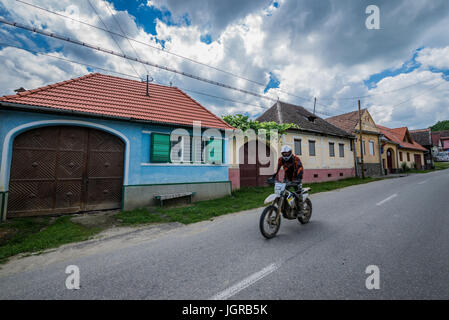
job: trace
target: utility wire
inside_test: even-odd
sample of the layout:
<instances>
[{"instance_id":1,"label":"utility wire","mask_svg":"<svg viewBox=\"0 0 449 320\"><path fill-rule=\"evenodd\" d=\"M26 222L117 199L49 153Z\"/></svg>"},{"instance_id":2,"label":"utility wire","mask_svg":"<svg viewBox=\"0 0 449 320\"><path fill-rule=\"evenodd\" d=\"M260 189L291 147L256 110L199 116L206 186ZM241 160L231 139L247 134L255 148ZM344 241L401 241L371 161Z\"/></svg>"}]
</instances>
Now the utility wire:
<instances>
[{"instance_id":1,"label":"utility wire","mask_svg":"<svg viewBox=\"0 0 449 320\"><path fill-rule=\"evenodd\" d=\"M144 45L160 51L164 53L172 55L189 61L193 63L201 65L215 70L224 73L241 79L256 84L263 86L267 86L262 83L230 72L207 64L193 59L158 47L154 45L131 38L105 29L88 23L57 12L52 11L48 9L20 0L14 0L21 3L52 14L86 25L93 28L114 34L114 35L128 39L130 41Z\"/></svg>"},{"instance_id":2,"label":"utility wire","mask_svg":"<svg viewBox=\"0 0 449 320\"><path fill-rule=\"evenodd\" d=\"M140 80L141 82L141 78L137 76L120 72L115 71L97 66L73 60L60 57L43 52L36 51L28 49L11 44L0 42L0 46L11 47L16 48L22 50L38 55L42 55L61 60L67 62L80 65L87 66L94 69L98 69L107 72L113 73L124 76ZM238 101L224 97L217 96L202 92L181 87L178 87L180 90L192 92L193 93L202 95L231 102L241 104L247 106L255 107L263 109L267 109L267 107L259 106L260 105L251 104L244 102ZM156 83L167 86L167 84L157 81L155 81Z\"/></svg>"},{"instance_id":3,"label":"utility wire","mask_svg":"<svg viewBox=\"0 0 449 320\"><path fill-rule=\"evenodd\" d=\"M111 9L107 1L105 1L106 6L108 10L112 16L114 20L120 29L122 33L124 38L127 39L128 42L135 53L137 58L141 59L140 58L136 50L129 39L126 35L119 22L116 18ZM148 76L149 72L146 65L143 65L147 73Z\"/></svg>"},{"instance_id":4,"label":"utility wire","mask_svg":"<svg viewBox=\"0 0 449 320\"><path fill-rule=\"evenodd\" d=\"M17 48L17 49L22 50L38 55L42 55L46 56L63 61L71 63L91 67L89 68L98 69L104 71L136 79L141 80L141 78L137 76L108 69L103 68L98 66L60 57L46 53L24 48L11 44L0 42L1 46ZM185 91L209 97L243 105L246 106L259 108L266 111L269 107L262 106L248 103L235 100L224 97L214 95L178 86L179 89ZM167 86L167 84L155 80L156 83ZM316 111L316 113L329 116L329 114Z\"/></svg>"},{"instance_id":5,"label":"utility wire","mask_svg":"<svg viewBox=\"0 0 449 320\"><path fill-rule=\"evenodd\" d=\"M104 26L106 30L112 39L116 44L123 55L125 55L124 52L118 42L113 36L108 29L106 25L99 14L95 8L92 4L90 0L87 0L87 1L92 9L94 11L98 18ZM128 62L132 69L133 69L137 76L139 76L139 74L135 68L129 60L128 61Z\"/></svg>"},{"instance_id":6,"label":"utility wire","mask_svg":"<svg viewBox=\"0 0 449 320\"><path fill-rule=\"evenodd\" d=\"M229 85L205 78L201 77L172 68L143 60L120 53L91 44L84 42L65 36L60 35L34 27L27 26L20 23L10 21L0 18L0 23L23 29L29 31L45 36L82 46L101 52L113 55L118 57L148 65L157 68L170 72L182 75L186 77L214 85L219 86L236 91L247 94L252 95L264 99L272 101L277 101L277 99L243 89L237 88Z\"/></svg>"},{"instance_id":7,"label":"utility wire","mask_svg":"<svg viewBox=\"0 0 449 320\"><path fill-rule=\"evenodd\" d=\"M241 79L261 86L266 87L265 84L236 74L198 61L164 49L158 47L145 42L130 38L125 35L125 32L123 35L88 23L54 11L32 4L22 0L15 0L15 1L52 14L95 28L126 39L152 48L160 51L189 61L215 70ZM404 89L420 84L428 81L423 81L405 87L381 93L362 96L347 97L341 98L335 98L323 97L319 99L323 100L355 100L398 91ZM278 88L277 91L281 92L300 99L306 101L312 101L313 99L300 96L291 93ZM325 105L318 102L316 103L322 106L329 107Z\"/></svg>"}]
</instances>

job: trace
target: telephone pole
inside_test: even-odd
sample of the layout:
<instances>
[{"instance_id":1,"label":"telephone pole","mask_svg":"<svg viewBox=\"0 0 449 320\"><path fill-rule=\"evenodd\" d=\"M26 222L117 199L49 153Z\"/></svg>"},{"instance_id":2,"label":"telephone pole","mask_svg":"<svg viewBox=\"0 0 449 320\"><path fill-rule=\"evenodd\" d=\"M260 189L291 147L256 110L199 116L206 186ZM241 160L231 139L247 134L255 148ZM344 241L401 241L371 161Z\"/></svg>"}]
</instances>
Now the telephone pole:
<instances>
[{"instance_id":1,"label":"telephone pole","mask_svg":"<svg viewBox=\"0 0 449 320\"><path fill-rule=\"evenodd\" d=\"M361 111L360 100L358 100L358 108L359 126L359 132L360 146L361 164L361 174L363 180L365 178L364 169L364 152L362 136L362 128L361 115Z\"/></svg>"}]
</instances>

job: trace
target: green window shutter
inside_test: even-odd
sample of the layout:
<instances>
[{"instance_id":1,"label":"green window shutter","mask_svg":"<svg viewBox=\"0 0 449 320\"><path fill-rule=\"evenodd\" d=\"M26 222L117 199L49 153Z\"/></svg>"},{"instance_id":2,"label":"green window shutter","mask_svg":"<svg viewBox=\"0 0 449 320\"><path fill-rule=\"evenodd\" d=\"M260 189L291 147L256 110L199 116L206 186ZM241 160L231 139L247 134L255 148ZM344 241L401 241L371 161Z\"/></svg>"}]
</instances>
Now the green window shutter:
<instances>
[{"instance_id":1,"label":"green window shutter","mask_svg":"<svg viewBox=\"0 0 449 320\"><path fill-rule=\"evenodd\" d=\"M156 162L165 163L170 162L170 135L166 134L151 133L151 153L150 158L151 156L151 162Z\"/></svg>"},{"instance_id":2,"label":"green window shutter","mask_svg":"<svg viewBox=\"0 0 449 320\"><path fill-rule=\"evenodd\" d=\"M207 162L210 163L221 164L222 162L223 156L223 152L222 139L215 139L211 138L207 144L207 154L206 152Z\"/></svg>"}]
</instances>

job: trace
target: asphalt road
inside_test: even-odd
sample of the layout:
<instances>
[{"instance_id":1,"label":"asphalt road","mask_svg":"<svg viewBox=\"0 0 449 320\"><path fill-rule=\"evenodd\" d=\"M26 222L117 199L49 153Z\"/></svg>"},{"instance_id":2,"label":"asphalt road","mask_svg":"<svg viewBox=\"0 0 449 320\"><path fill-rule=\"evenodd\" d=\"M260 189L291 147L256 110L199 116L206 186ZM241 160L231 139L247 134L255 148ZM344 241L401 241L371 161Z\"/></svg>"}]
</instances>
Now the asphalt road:
<instances>
[{"instance_id":1,"label":"asphalt road","mask_svg":"<svg viewBox=\"0 0 449 320\"><path fill-rule=\"evenodd\" d=\"M330 192L312 195L313 215L310 224L301 225L296 221L283 220L277 237L266 241L261 235L258 228L260 209L223 216L214 220L178 228L125 247L120 246L85 256L78 256L42 266L37 265L28 271L0 277L0 299L258 299L449 299L449 170L380 181ZM67 264L79 266L81 289L68 291L65 286ZM368 265L376 265L379 269L380 289L368 290L365 285L368 276L365 272Z\"/></svg>"}]
</instances>

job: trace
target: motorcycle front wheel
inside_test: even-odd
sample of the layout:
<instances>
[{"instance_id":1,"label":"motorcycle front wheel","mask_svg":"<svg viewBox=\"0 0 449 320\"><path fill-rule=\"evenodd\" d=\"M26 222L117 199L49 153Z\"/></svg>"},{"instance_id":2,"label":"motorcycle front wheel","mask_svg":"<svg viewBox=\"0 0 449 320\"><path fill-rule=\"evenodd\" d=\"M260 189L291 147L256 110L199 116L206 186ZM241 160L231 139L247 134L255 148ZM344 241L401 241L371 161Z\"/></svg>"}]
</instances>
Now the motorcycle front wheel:
<instances>
[{"instance_id":1,"label":"motorcycle front wheel","mask_svg":"<svg viewBox=\"0 0 449 320\"><path fill-rule=\"evenodd\" d=\"M305 202L305 207L302 214L299 216L298 217L299 222L302 224L304 224L308 223L311 217L312 213L312 204L310 199L308 197Z\"/></svg>"},{"instance_id":2,"label":"motorcycle front wheel","mask_svg":"<svg viewBox=\"0 0 449 320\"><path fill-rule=\"evenodd\" d=\"M270 239L274 237L277 233L280 227L281 220L281 216L277 219L277 207L273 205L269 205L271 206L266 207L262 213L260 219L260 225L259 223L261 233L265 238Z\"/></svg>"}]
</instances>

